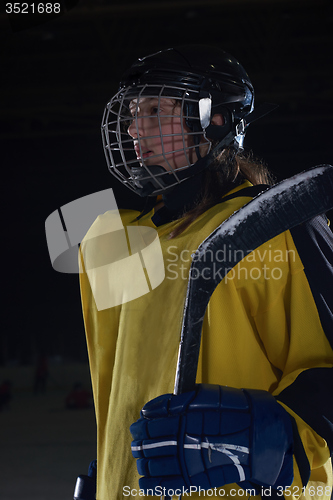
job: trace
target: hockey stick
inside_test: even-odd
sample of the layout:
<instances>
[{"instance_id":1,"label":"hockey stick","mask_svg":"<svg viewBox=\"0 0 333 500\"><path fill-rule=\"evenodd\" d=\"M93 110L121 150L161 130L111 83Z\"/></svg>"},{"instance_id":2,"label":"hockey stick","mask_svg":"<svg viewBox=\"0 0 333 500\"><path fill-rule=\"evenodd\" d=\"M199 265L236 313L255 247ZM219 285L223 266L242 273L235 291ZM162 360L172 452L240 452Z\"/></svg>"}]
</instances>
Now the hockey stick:
<instances>
[{"instance_id":1,"label":"hockey stick","mask_svg":"<svg viewBox=\"0 0 333 500\"><path fill-rule=\"evenodd\" d=\"M245 257L261 245L285 231L303 223L318 215L326 212L333 208L333 167L329 165L321 165L296 175L277 184L265 190L227 219L202 242L193 256L190 272L185 302L174 390L174 395L193 390L195 383L201 340L202 325L208 303L215 289L231 269L235 266ZM226 259L221 262L217 259L218 251L224 248L228 250ZM207 253L216 257L207 263ZM206 279L208 267L210 272L210 279ZM171 500L171 497L165 496L165 500Z\"/></svg>"},{"instance_id":2,"label":"hockey stick","mask_svg":"<svg viewBox=\"0 0 333 500\"><path fill-rule=\"evenodd\" d=\"M201 337L201 333L205 312L211 296L217 286L232 268L250 253L264 243L283 232L309 220L317 215L322 214L333 208L333 167L329 165L321 165L284 180L261 193L227 219L201 243L194 255L190 270L190 275L185 303L174 390L174 395L193 390L195 384ZM224 254L227 258L222 262L217 260L218 250L229 249ZM216 257L207 263L206 257L208 253ZM207 267L210 267L210 279L207 279Z\"/></svg>"}]
</instances>

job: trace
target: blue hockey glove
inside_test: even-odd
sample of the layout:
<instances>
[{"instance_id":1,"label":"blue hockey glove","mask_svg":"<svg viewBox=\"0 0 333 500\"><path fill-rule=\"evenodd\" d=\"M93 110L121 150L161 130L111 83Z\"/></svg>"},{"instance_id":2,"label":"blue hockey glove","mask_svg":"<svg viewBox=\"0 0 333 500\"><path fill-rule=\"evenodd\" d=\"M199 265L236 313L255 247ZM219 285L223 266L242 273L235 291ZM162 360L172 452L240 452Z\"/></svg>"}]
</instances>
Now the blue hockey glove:
<instances>
[{"instance_id":1,"label":"blue hockey glove","mask_svg":"<svg viewBox=\"0 0 333 500\"><path fill-rule=\"evenodd\" d=\"M293 479L292 438L292 426L288 413L277 403L272 395L266 391L237 389L215 385L197 385L196 390L175 396L170 394L163 395L147 403L141 411L141 418L130 427L134 440L132 444L132 452L137 461L138 473L143 476L139 481L140 489L145 490L158 488L184 488L197 487L205 490L237 482L243 488L249 487L249 481L256 485L278 487L286 487L291 485Z\"/></svg>"}]
</instances>

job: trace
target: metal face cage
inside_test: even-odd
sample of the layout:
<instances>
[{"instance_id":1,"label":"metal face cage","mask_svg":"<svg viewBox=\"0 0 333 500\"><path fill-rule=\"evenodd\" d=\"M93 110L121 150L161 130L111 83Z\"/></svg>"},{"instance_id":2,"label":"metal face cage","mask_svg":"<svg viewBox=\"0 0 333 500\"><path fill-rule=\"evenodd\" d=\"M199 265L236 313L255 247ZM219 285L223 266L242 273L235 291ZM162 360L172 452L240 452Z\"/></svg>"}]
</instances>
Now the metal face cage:
<instances>
[{"instance_id":1,"label":"metal face cage","mask_svg":"<svg viewBox=\"0 0 333 500\"><path fill-rule=\"evenodd\" d=\"M176 185L189 176L186 170L194 164L200 155L199 148L207 155L212 143L206 138L204 130L210 120L210 107L209 102L199 104L199 91L185 89L179 86L157 85L144 84L146 85L129 86L120 90L105 107L101 128L102 134L103 146L109 171L121 182L133 191L143 196L159 194ZM180 126L177 133L167 132L164 123L170 123L176 119ZM151 99L153 111L144 111L144 116L140 109L140 103L147 99ZM170 114L165 114L163 103L169 102L173 105ZM148 118L154 135L145 135L145 131L150 129L143 124ZM147 144L158 144L157 150L147 154ZM181 165L177 166L174 160L175 156L182 157ZM127 131L131 125L131 135ZM177 141L177 149L172 147Z\"/></svg>"}]
</instances>

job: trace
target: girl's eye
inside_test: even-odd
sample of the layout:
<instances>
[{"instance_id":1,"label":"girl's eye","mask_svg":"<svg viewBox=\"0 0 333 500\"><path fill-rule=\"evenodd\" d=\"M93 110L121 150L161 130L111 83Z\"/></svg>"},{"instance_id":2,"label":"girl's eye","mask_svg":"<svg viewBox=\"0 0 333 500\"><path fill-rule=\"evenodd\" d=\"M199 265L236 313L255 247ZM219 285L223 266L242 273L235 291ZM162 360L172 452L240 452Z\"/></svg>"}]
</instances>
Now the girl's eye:
<instances>
[{"instance_id":1,"label":"girl's eye","mask_svg":"<svg viewBox=\"0 0 333 500\"><path fill-rule=\"evenodd\" d=\"M158 112L158 107L152 107L151 110L151 114L157 114Z\"/></svg>"}]
</instances>

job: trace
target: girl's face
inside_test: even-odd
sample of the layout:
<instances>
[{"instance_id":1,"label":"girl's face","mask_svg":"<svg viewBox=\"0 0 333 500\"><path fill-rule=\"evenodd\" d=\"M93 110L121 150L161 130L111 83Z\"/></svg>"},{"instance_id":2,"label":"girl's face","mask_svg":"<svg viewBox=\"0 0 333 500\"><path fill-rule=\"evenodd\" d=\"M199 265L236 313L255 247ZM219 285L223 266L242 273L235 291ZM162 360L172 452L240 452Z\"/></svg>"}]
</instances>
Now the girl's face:
<instances>
[{"instance_id":1,"label":"girl's face","mask_svg":"<svg viewBox=\"0 0 333 500\"><path fill-rule=\"evenodd\" d=\"M169 98L148 98L133 99L130 104L130 111L133 119L128 129L128 133L134 140L134 147L138 160L146 165L159 165L168 171L188 166L194 163L197 159L190 135L188 135L190 131L181 115L181 105L174 100Z\"/></svg>"}]
</instances>

